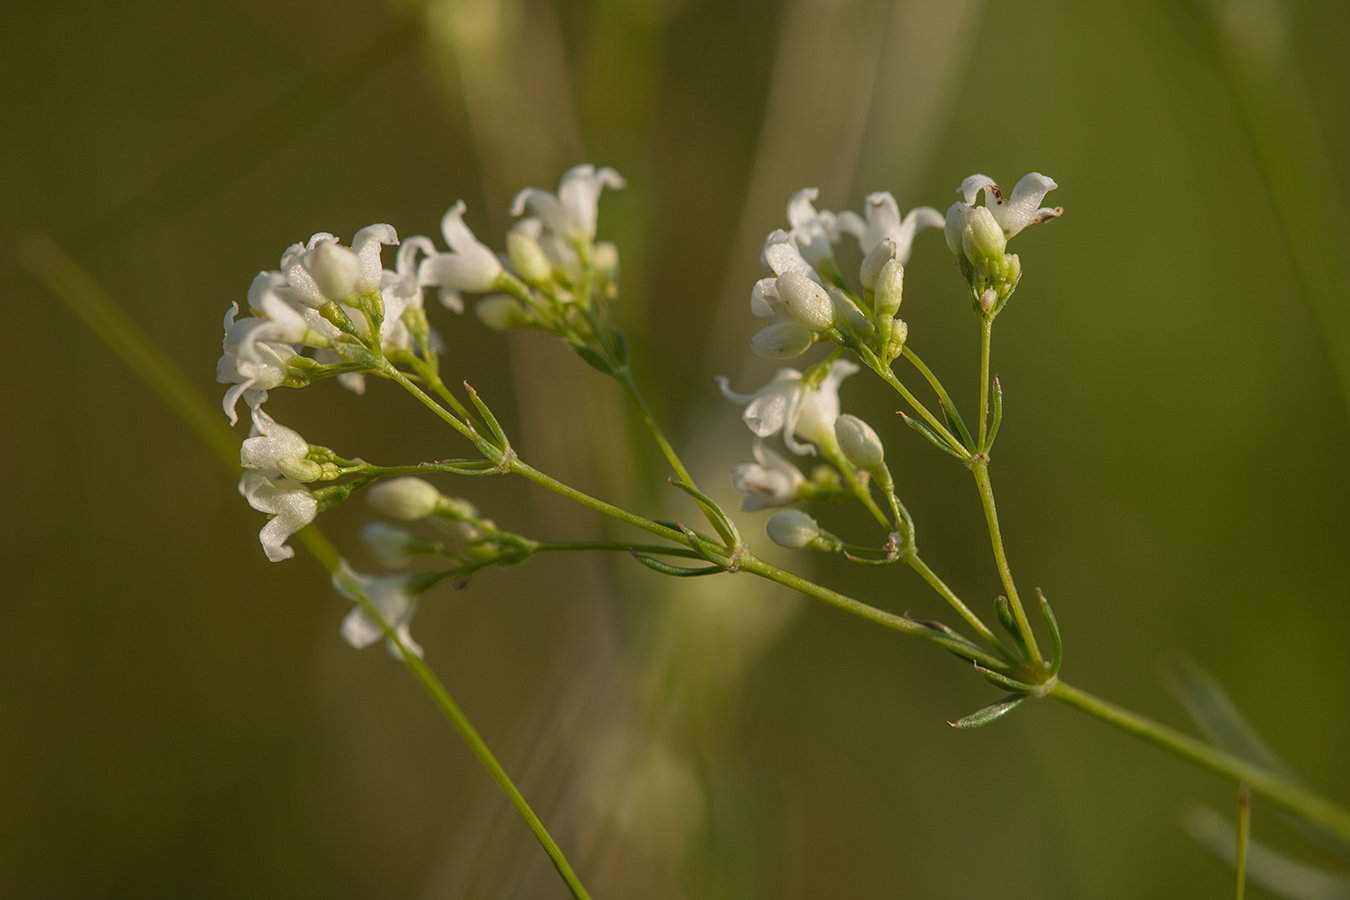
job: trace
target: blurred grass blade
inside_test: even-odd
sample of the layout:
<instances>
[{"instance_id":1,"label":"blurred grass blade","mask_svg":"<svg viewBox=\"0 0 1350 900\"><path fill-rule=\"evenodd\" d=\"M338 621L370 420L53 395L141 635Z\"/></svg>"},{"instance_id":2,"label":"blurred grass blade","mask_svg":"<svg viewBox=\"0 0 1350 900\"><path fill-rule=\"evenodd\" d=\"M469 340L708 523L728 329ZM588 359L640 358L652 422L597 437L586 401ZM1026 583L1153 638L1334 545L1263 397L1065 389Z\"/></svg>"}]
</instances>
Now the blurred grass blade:
<instances>
[{"instance_id":1,"label":"blurred grass blade","mask_svg":"<svg viewBox=\"0 0 1350 900\"><path fill-rule=\"evenodd\" d=\"M20 263L77 316L187 423L207 445L237 470L241 440L226 423L222 411L205 400L161 350L155 346L77 260L53 239L45 235L33 235L19 250Z\"/></svg>"},{"instance_id":2,"label":"blurred grass blade","mask_svg":"<svg viewBox=\"0 0 1350 900\"><path fill-rule=\"evenodd\" d=\"M1163 663L1161 670L1164 682L1183 706L1202 735L1214 745L1289 780L1297 780L1293 773L1243 715L1215 677L1188 657L1179 655Z\"/></svg>"},{"instance_id":3,"label":"blurred grass blade","mask_svg":"<svg viewBox=\"0 0 1350 900\"><path fill-rule=\"evenodd\" d=\"M1249 881L1286 900L1350 900L1350 878L1295 859L1251 839L1247 847L1246 872ZM1238 833L1233 823L1208 806L1197 804L1184 811L1181 825L1193 838L1232 869L1234 865Z\"/></svg>"},{"instance_id":4,"label":"blurred grass blade","mask_svg":"<svg viewBox=\"0 0 1350 900\"><path fill-rule=\"evenodd\" d=\"M1179 700L1202 735L1212 744L1294 783L1302 782L1248 721L1217 679L1189 657L1178 655L1162 663L1161 672L1164 683ZM1312 843L1350 863L1350 845L1339 836L1307 821L1282 812L1282 816Z\"/></svg>"},{"instance_id":5,"label":"blurred grass blade","mask_svg":"<svg viewBox=\"0 0 1350 900\"><path fill-rule=\"evenodd\" d=\"M964 729L978 728L988 724L1006 715L1027 699L1025 694L1014 694L957 721L948 723L953 727Z\"/></svg>"}]
</instances>

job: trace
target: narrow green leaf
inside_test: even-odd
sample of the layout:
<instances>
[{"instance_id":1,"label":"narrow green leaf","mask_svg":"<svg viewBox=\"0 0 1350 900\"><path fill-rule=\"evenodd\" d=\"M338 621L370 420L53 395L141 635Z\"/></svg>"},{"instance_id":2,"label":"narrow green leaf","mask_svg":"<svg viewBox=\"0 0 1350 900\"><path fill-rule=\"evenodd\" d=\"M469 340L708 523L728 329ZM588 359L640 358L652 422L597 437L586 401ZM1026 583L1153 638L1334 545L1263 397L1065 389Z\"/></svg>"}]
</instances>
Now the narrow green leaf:
<instances>
[{"instance_id":1,"label":"narrow green leaf","mask_svg":"<svg viewBox=\"0 0 1350 900\"><path fill-rule=\"evenodd\" d=\"M999 380L996 375L993 379L993 421L986 442L984 452L988 453L993 445L1001 424L1002 414L1002 392Z\"/></svg>"},{"instance_id":2,"label":"narrow green leaf","mask_svg":"<svg viewBox=\"0 0 1350 900\"><path fill-rule=\"evenodd\" d=\"M505 450L510 449L510 443L490 408L481 400L477 392L466 380L464 386L476 408L483 416L493 434L498 440L500 449Z\"/></svg>"},{"instance_id":3,"label":"narrow green leaf","mask_svg":"<svg viewBox=\"0 0 1350 900\"><path fill-rule=\"evenodd\" d=\"M626 337L621 329L617 326L611 326L610 330L614 352L615 363L620 369L627 368L630 362L630 349Z\"/></svg>"},{"instance_id":4,"label":"narrow green leaf","mask_svg":"<svg viewBox=\"0 0 1350 900\"><path fill-rule=\"evenodd\" d=\"M1063 649L1061 635L1055 617L1048 601L1040 588L1036 588L1036 592L1039 599L1042 613L1051 635L1053 651L1051 670L1051 676L1057 674L1061 666Z\"/></svg>"},{"instance_id":5,"label":"narrow green leaf","mask_svg":"<svg viewBox=\"0 0 1350 900\"><path fill-rule=\"evenodd\" d=\"M1010 636L1018 650L1022 655L1024 659L1029 658L1028 649L1018 627L1009 602L1005 596L996 597L995 605L997 617L1001 625Z\"/></svg>"},{"instance_id":6,"label":"narrow green leaf","mask_svg":"<svg viewBox=\"0 0 1350 900\"><path fill-rule=\"evenodd\" d=\"M673 565L630 550L631 555L644 565L660 573L676 577L695 577L716 574L726 570L721 566L713 566L698 568L690 568Z\"/></svg>"},{"instance_id":7,"label":"narrow green leaf","mask_svg":"<svg viewBox=\"0 0 1350 900\"><path fill-rule=\"evenodd\" d=\"M1038 690L1036 686L1018 681L995 671L981 666L975 662L975 669L989 682L994 685L1019 694L1031 694Z\"/></svg>"},{"instance_id":8,"label":"narrow green leaf","mask_svg":"<svg viewBox=\"0 0 1350 900\"><path fill-rule=\"evenodd\" d=\"M903 412L899 412L906 424L912 427L940 449L964 461L963 457L934 431L924 423L910 417Z\"/></svg>"},{"instance_id":9,"label":"narrow green leaf","mask_svg":"<svg viewBox=\"0 0 1350 900\"><path fill-rule=\"evenodd\" d=\"M701 503L705 509L711 514L712 523L728 547L734 547L742 542L738 530L723 510L712 500L692 486L672 478L667 478L668 483L687 493Z\"/></svg>"},{"instance_id":10,"label":"narrow green leaf","mask_svg":"<svg viewBox=\"0 0 1350 900\"><path fill-rule=\"evenodd\" d=\"M1350 878L1293 858L1254 839L1249 839L1246 860L1246 873L1249 880L1278 896L1290 900L1350 900ZM1237 830L1232 822L1208 806L1195 804L1183 813L1182 826L1194 839L1231 868L1235 865Z\"/></svg>"},{"instance_id":11,"label":"narrow green leaf","mask_svg":"<svg viewBox=\"0 0 1350 900\"><path fill-rule=\"evenodd\" d=\"M940 621L918 619L906 614L904 618L929 630L951 641L957 642L971 649L983 654L984 649L965 636Z\"/></svg>"},{"instance_id":12,"label":"narrow green leaf","mask_svg":"<svg viewBox=\"0 0 1350 900\"><path fill-rule=\"evenodd\" d=\"M959 413L954 406L949 404L940 397L939 401L942 407L946 421L949 430L959 437L970 452L976 452L975 444L971 435L964 423Z\"/></svg>"},{"instance_id":13,"label":"narrow green leaf","mask_svg":"<svg viewBox=\"0 0 1350 900\"><path fill-rule=\"evenodd\" d=\"M1014 694L1003 699L955 722L948 722L952 727L966 729L981 727L998 719L1010 712L1027 699L1026 695L1020 694Z\"/></svg>"},{"instance_id":14,"label":"narrow green leaf","mask_svg":"<svg viewBox=\"0 0 1350 900\"><path fill-rule=\"evenodd\" d=\"M609 362L599 353L585 344L575 343L570 345L575 353L582 359L594 368L607 375L614 375L615 371Z\"/></svg>"}]
</instances>

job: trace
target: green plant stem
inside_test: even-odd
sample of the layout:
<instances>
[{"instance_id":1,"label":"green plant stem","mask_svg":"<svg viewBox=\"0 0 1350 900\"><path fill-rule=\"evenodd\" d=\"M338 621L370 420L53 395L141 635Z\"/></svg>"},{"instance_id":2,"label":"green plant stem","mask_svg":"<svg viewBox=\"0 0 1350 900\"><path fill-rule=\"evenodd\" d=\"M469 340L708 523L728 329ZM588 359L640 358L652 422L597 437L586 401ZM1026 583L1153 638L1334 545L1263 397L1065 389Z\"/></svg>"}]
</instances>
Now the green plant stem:
<instances>
[{"instance_id":1,"label":"green plant stem","mask_svg":"<svg viewBox=\"0 0 1350 900\"><path fill-rule=\"evenodd\" d=\"M902 349L902 354L923 376L938 395L943 407L954 412L956 408L944 386L931 370L906 344Z\"/></svg>"},{"instance_id":2,"label":"green plant stem","mask_svg":"<svg viewBox=\"0 0 1350 900\"><path fill-rule=\"evenodd\" d=\"M637 408L644 423L666 459L679 478L688 486L697 487L692 477L660 427L627 368L616 371L614 377L624 388Z\"/></svg>"},{"instance_id":3,"label":"green plant stem","mask_svg":"<svg viewBox=\"0 0 1350 900\"><path fill-rule=\"evenodd\" d=\"M971 464L982 502L997 566L1020 634L1027 647L1029 656L1028 665L1038 672L1043 668L1044 661L1017 592L1004 548L997 516L992 486L988 473L988 460L982 457L976 457Z\"/></svg>"},{"instance_id":4,"label":"green plant stem","mask_svg":"<svg viewBox=\"0 0 1350 900\"><path fill-rule=\"evenodd\" d=\"M988 418L990 363L993 317L981 317L980 393L979 402L979 418L977 448L980 453L987 453L986 441L988 425Z\"/></svg>"},{"instance_id":5,"label":"green plant stem","mask_svg":"<svg viewBox=\"0 0 1350 900\"><path fill-rule=\"evenodd\" d=\"M964 444L954 437L946 427L907 389L890 368L883 366L878 366L873 369L907 401L910 405L943 440L947 442L958 454L962 459L969 459L970 454Z\"/></svg>"},{"instance_id":6,"label":"green plant stem","mask_svg":"<svg viewBox=\"0 0 1350 900\"><path fill-rule=\"evenodd\" d=\"M1350 811L1278 775L1192 737L1059 681L1048 695L1070 707L1107 723L1235 783L1247 783L1253 791L1289 811L1336 834L1345 840L1350 840Z\"/></svg>"},{"instance_id":7,"label":"green plant stem","mask_svg":"<svg viewBox=\"0 0 1350 900\"><path fill-rule=\"evenodd\" d=\"M904 561L916 572L941 596L945 599L980 636L989 646L1011 663L1015 662L1011 654L1003 645L998 638L922 560L915 551L904 554Z\"/></svg>"},{"instance_id":8,"label":"green plant stem","mask_svg":"<svg viewBox=\"0 0 1350 900\"><path fill-rule=\"evenodd\" d=\"M1238 803L1237 838L1234 871L1234 900L1243 900L1245 893L1247 855L1250 838L1251 806L1251 795L1250 788L1245 782L1239 784Z\"/></svg>"}]
</instances>

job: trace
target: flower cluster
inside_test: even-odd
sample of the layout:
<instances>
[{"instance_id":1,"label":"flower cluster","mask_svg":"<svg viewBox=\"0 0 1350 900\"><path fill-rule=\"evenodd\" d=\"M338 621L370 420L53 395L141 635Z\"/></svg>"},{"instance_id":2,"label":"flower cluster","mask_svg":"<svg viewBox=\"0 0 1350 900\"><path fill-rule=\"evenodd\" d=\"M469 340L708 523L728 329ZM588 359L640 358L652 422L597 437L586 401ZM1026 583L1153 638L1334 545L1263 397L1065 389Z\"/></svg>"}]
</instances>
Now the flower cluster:
<instances>
[{"instance_id":1,"label":"flower cluster","mask_svg":"<svg viewBox=\"0 0 1350 900\"><path fill-rule=\"evenodd\" d=\"M280 561L295 555L287 541L323 510L370 483L369 502L392 519L434 523L452 548L384 522L369 522L362 534L374 555L393 568L401 567L417 554L443 555L469 567L526 551L524 540L500 531L466 501L442 496L430 483L410 477L388 479L360 460L344 460L276 421L263 408L271 389L302 386L331 376L356 393L364 393L366 375L401 378L397 365L407 365L415 378L435 377L443 344L427 318L423 293L431 288L445 308L462 313L465 294L485 294L476 307L479 318L494 328L541 327L566 336L582 349L596 336L590 296L615 297L619 255L613 244L595 242L600 192L625 186L615 170L581 165L564 173L557 194L529 187L515 197L511 214L522 217L506 236L506 253L497 253L477 239L464 221L465 203L454 203L440 222L445 249L421 234L401 241L392 225L378 224L359 230L348 245L326 232L285 249L277 269L259 273L249 289L245 314L233 303L224 320L223 354L217 364L217 381L228 385L222 407L234 425L240 399L249 409L253 427L241 450L240 492L253 508L270 516L258 537L269 560ZM358 602L342 625L342 636L359 648L391 633L390 650L420 653L407 630L423 583L407 575L369 576L353 572L344 562L333 582L344 595ZM383 268L383 247L396 246L393 269ZM315 489L312 483L349 477L353 480Z\"/></svg>"},{"instance_id":2,"label":"flower cluster","mask_svg":"<svg viewBox=\"0 0 1350 900\"><path fill-rule=\"evenodd\" d=\"M838 355L848 349L881 375L904 350L909 328L897 316L902 300L904 270L919 232L940 226L973 293L977 312L992 318L1007 300L1020 278L1020 260L1006 253L1007 241L1028 226L1060 216L1062 209L1039 207L1056 182L1035 172L1020 180L1009 198L985 175L970 176L957 189L962 198L943 215L931 207L918 207L903 216L895 197L884 191L866 196L863 213L817 210L817 190L809 187L794 194L787 206L788 228L770 232L762 247L759 261L772 274L755 282L751 290L751 313L773 320L751 338L752 353L770 359L797 358L818 342L831 342L837 349L827 361L802 371L784 368L761 389L747 395L733 392L724 376L716 379L725 397L744 406L743 419L754 435L753 460L735 465L731 483L743 496L742 509L750 511L839 496L841 484L864 492L869 478L888 491L892 488L880 438L864 420L840 412L839 387L860 366ZM770 518L769 535L784 547L838 547L806 514L793 509ZM854 238L863 257L854 290L840 271L833 252L846 233ZM793 455L821 455L830 465L818 467L811 480L763 440L778 433ZM986 205L975 205L981 191Z\"/></svg>"}]
</instances>

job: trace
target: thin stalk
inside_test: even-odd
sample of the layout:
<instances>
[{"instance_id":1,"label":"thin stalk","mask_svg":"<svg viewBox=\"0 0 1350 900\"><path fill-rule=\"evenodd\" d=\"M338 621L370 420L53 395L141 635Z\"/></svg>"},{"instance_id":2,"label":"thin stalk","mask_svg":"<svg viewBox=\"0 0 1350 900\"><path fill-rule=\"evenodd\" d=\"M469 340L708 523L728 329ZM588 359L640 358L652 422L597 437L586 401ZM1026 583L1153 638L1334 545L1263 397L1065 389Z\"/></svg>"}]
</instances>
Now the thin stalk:
<instances>
[{"instance_id":1,"label":"thin stalk","mask_svg":"<svg viewBox=\"0 0 1350 900\"><path fill-rule=\"evenodd\" d=\"M997 637L921 559L915 551L904 554L904 561L915 571L941 596L945 599L980 636L993 649L1011 663L1015 662L1014 658Z\"/></svg>"},{"instance_id":2,"label":"thin stalk","mask_svg":"<svg viewBox=\"0 0 1350 900\"><path fill-rule=\"evenodd\" d=\"M992 487L989 477L987 460L978 457L971 465L980 494L997 566L1021 636L1027 647L1029 658L1028 665L1038 671L1043 667L1043 659L1017 592L1006 556L999 526Z\"/></svg>"},{"instance_id":3,"label":"thin stalk","mask_svg":"<svg viewBox=\"0 0 1350 900\"><path fill-rule=\"evenodd\" d=\"M982 317L981 324L980 392L979 403L979 419L977 447L980 453L987 453L986 441L988 425L988 417L990 362L992 331L993 318L989 317Z\"/></svg>"},{"instance_id":4,"label":"thin stalk","mask_svg":"<svg viewBox=\"0 0 1350 900\"><path fill-rule=\"evenodd\" d=\"M842 452L832 447L822 447L823 455L837 468L851 493L857 498L888 533L901 527L901 521L898 517L894 526L872 497L870 491L870 483L865 483L857 477L856 467L843 456Z\"/></svg>"},{"instance_id":5,"label":"thin stalk","mask_svg":"<svg viewBox=\"0 0 1350 900\"><path fill-rule=\"evenodd\" d=\"M1251 788L1245 783L1239 783L1238 800L1237 839L1234 871L1234 900L1243 900L1245 892L1247 854L1250 837L1251 807Z\"/></svg>"},{"instance_id":6,"label":"thin stalk","mask_svg":"<svg viewBox=\"0 0 1350 900\"><path fill-rule=\"evenodd\" d=\"M906 344L902 349L902 354L923 376L937 394L945 408L955 411L956 407L951 399L944 386L931 370Z\"/></svg>"},{"instance_id":7,"label":"thin stalk","mask_svg":"<svg viewBox=\"0 0 1350 900\"><path fill-rule=\"evenodd\" d=\"M1350 810L1320 796L1269 771L1169 727L1127 710L1059 681L1048 695L1064 704L1096 718L1235 783L1247 783L1255 793L1310 822L1321 826L1350 842Z\"/></svg>"},{"instance_id":8,"label":"thin stalk","mask_svg":"<svg viewBox=\"0 0 1350 900\"><path fill-rule=\"evenodd\" d=\"M894 388L942 439L948 443L964 459L969 459L970 455L969 450L957 439L950 432L899 380L890 368L882 366L876 370L882 379Z\"/></svg>"}]
</instances>

